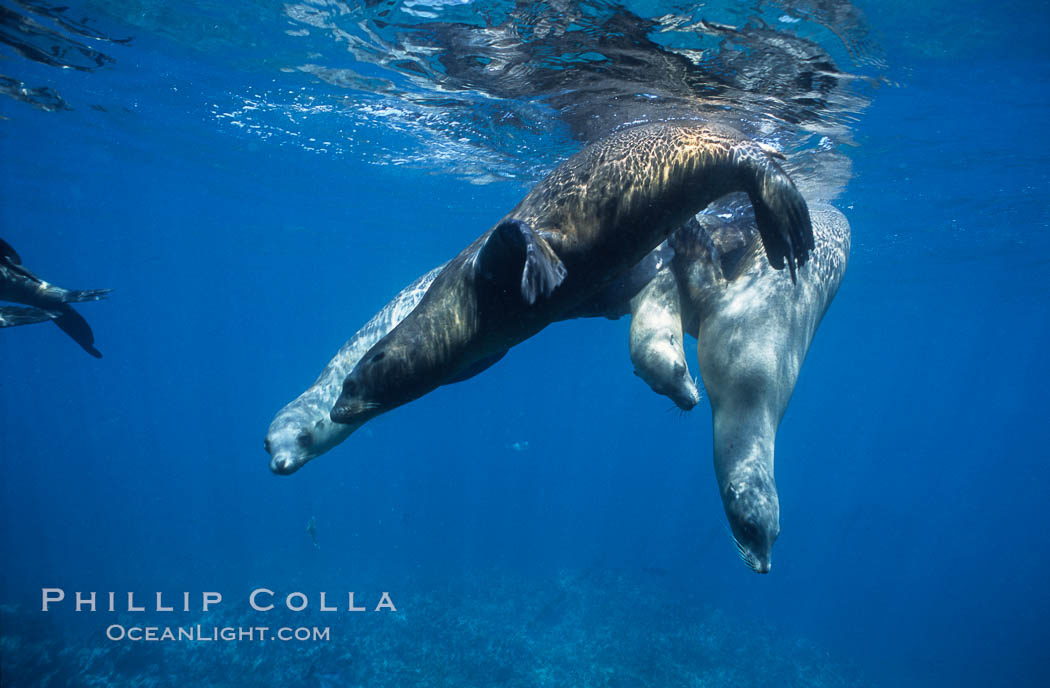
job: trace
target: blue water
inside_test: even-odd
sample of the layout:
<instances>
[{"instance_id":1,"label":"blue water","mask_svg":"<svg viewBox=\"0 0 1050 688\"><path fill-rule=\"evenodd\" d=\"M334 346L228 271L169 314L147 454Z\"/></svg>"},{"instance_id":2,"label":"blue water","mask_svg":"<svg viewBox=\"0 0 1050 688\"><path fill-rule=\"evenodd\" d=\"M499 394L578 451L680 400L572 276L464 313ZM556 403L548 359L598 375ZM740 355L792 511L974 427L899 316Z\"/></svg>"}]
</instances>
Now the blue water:
<instances>
[{"instance_id":1,"label":"blue water","mask_svg":"<svg viewBox=\"0 0 1050 688\"><path fill-rule=\"evenodd\" d=\"M420 629L434 613L486 628L502 595L511 618L553 602L574 614L532 645L530 659L566 656L598 634L650 638L648 656L619 658L637 673L618 684L582 649L573 685L663 685L659 667L726 662L699 638L671 641L676 625L719 618L724 638L759 638L738 661L753 670L749 685L1038 686L1050 668L1047 451L1050 242L1050 147L1044 129L1050 102L1050 4L971 2L861 3L887 64L886 78L853 126L853 178L836 202L853 224L853 254L844 284L817 334L776 441L782 527L770 576L756 576L735 558L711 468L710 414L706 403L682 417L630 372L626 319L561 322L516 348L498 365L467 383L446 387L370 423L337 449L289 477L272 476L261 442L274 412L305 388L343 341L403 286L451 256L512 208L544 170L576 148L557 125L522 135L528 154L487 163L493 184L462 173L463 152L425 164L428 144L378 119L354 125L288 116L281 130L346 139L339 150L233 128L223 116L243 94L317 89L310 76L279 71L264 59L286 26L229 12L184 10L181 24L144 0L120 16L83 3L112 36L134 41L104 46L115 62L90 72L57 69L6 51L0 69L30 86L52 86L73 110L49 112L0 97L0 233L37 273L66 287L115 289L108 301L81 305L105 358L94 360L48 323L0 330L1 602L8 606L0 664L4 685L35 685L14 639L47 616L46 638L105 647L106 613L43 615L39 589L224 592L226 608L240 613L249 590L357 592L368 601L389 590L403 618L335 616L331 644L356 647L354 660L303 659L302 685L372 685L362 666L379 653L414 657L427 642L451 666L472 650ZM497 672L453 680L422 662L408 685L544 685ZM112 669L111 680L123 685L159 661L143 643L125 650L132 664ZM189 664L215 660L209 649L160 663L171 685L188 685ZM268 678L216 676L214 685L264 685ZM278 647L292 664L316 646ZM578 608L551 593L565 579ZM236 643L232 661L260 650ZM798 674L782 673L797 652ZM316 548L305 528L317 523Z\"/></svg>"}]
</instances>

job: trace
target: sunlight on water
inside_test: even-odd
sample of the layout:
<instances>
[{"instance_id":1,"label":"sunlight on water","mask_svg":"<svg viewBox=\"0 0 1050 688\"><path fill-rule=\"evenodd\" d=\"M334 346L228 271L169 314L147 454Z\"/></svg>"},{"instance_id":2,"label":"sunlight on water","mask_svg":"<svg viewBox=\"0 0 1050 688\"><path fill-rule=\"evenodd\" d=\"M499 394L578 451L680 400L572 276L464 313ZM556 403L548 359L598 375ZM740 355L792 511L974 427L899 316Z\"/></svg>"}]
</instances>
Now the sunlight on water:
<instances>
[{"instance_id":1,"label":"sunlight on water","mask_svg":"<svg viewBox=\"0 0 1050 688\"><path fill-rule=\"evenodd\" d=\"M731 3L720 6L680 4L671 14L643 4L636 8L601 2L516 5L506 2L417 2L346 3L318 1L284 4L281 17L267 10L254 20L272 23L262 34L280 37L267 47L245 36L246 14L224 3L158 11L141 3L93 3L93 10L118 22L112 30L160 30L172 39L239 66L255 56L271 66L269 75L252 74L252 81L269 84L246 91L212 94L212 117L232 133L322 154L364 156L382 164L441 169L479 181L507 178L536 178L579 146L625 124L663 119L696 118L724 121L788 150L825 147L820 141L850 142L850 124L867 105L869 86L878 82L883 65L858 11L846 4L830 7L782 1L748 13ZM105 42L100 33L64 19L73 12L28 4L22 28L8 39L27 58L79 69L96 69L115 59L77 41ZM13 81L6 91L50 109L66 107L60 93L36 92ZM403 132L411 143L397 150L375 149L371 130Z\"/></svg>"}]
</instances>

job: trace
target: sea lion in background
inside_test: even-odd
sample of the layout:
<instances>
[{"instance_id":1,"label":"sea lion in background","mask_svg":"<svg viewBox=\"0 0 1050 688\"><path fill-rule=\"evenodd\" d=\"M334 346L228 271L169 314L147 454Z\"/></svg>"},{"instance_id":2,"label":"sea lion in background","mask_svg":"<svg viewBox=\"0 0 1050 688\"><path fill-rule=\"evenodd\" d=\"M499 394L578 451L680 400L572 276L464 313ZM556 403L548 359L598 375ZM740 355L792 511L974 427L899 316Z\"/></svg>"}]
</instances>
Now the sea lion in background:
<instances>
[{"instance_id":1,"label":"sea lion in background","mask_svg":"<svg viewBox=\"0 0 1050 688\"><path fill-rule=\"evenodd\" d=\"M661 247L668 255L644 286L629 301L630 324L629 335L629 350L635 374L642 378L656 393L669 397L682 411L689 411L699 403L701 396L695 378L691 375L684 351L684 320L692 309L683 304L675 268L673 241L680 236L687 236L690 241L711 242L710 237L702 230L696 218L691 218L687 224L674 232ZM693 270L705 269L705 263L698 261ZM705 245L709 251L715 250Z\"/></svg>"},{"instance_id":2,"label":"sea lion in background","mask_svg":"<svg viewBox=\"0 0 1050 688\"><path fill-rule=\"evenodd\" d=\"M701 395L684 359L681 297L673 271L669 267L660 271L631 301L631 315L629 335L631 357L635 371L656 393L669 397L682 411L689 411L699 403Z\"/></svg>"},{"instance_id":3,"label":"sea lion in background","mask_svg":"<svg viewBox=\"0 0 1050 688\"><path fill-rule=\"evenodd\" d=\"M816 247L794 284L769 268L758 252L754 219L744 213L728 223L713 215L700 215L701 224L690 224L668 239L675 255L670 264L632 301L631 354L636 367L656 392L677 398L665 390L680 388L683 378L678 368L686 365L680 337L683 330L696 338L700 372L712 406L715 469L723 505L742 559L757 573L770 571L772 546L779 533L779 503L774 477L775 437L812 339L844 276L850 247L850 227L843 213L829 205L810 205ZM674 343L656 350L649 344L654 341Z\"/></svg>"},{"instance_id":4,"label":"sea lion in background","mask_svg":"<svg viewBox=\"0 0 1050 688\"><path fill-rule=\"evenodd\" d=\"M342 392L331 412L332 421L356 425L411 401L452 380L570 314L645 257L673 231L713 201L731 192L747 192L754 209L757 225L767 257L774 268L788 267L792 275L805 262L813 243L811 223L804 199L767 150L730 129L692 122L645 124L621 131L584 148L545 178L504 218L447 264L414 310L363 356L344 381Z\"/></svg>"},{"instance_id":5,"label":"sea lion in background","mask_svg":"<svg viewBox=\"0 0 1050 688\"><path fill-rule=\"evenodd\" d=\"M28 307L10 307L4 306L0 308L0 328L31 324L51 320L61 315L56 311L48 311L36 308Z\"/></svg>"},{"instance_id":6,"label":"sea lion in background","mask_svg":"<svg viewBox=\"0 0 1050 688\"><path fill-rule=\"evenodd\" d=\"M44 281L22 266L20 257L10 245L0 238L0 300L9 301L29 305L31 309L5 307L0 309L0 327L19 325L51 320L86 351L97 359L103 355L94 347L94 336L89 324L69 304L103 299L110 293L111 289L79 290L68 290Z\"/></svg>"}]
</instances>

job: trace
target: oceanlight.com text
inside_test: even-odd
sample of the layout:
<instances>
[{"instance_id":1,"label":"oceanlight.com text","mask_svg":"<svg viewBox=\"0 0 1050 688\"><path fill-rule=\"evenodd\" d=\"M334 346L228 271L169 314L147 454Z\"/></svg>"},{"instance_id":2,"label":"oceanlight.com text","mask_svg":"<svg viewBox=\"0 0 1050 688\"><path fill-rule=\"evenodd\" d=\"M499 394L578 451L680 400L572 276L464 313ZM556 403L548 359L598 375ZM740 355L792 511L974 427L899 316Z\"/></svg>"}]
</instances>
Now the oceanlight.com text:
<instances>
[{"instance_id":1,"label":"oceanlight.com text","mask_svg":"<svg viewBox=\"0 0 1050 688\"><path fill-rule=\"evenodd\" d=\"M330 627L282 627L274 628L263 626L225 627L196 625L175 627L169 626L125 626L118 624L112 624L106 628L106 636L110 641L121 642L261 642L269 641L294 642L328 642L330 638Z\"/></svg>"}]
</instances>

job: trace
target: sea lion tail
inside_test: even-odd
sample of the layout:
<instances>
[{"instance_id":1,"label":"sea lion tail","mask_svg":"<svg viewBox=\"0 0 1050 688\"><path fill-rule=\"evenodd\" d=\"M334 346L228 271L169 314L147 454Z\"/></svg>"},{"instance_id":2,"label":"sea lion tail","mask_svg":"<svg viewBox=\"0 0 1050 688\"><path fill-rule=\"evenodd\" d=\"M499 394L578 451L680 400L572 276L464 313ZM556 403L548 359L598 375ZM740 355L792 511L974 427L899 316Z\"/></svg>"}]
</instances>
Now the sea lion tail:
<instances>
[{"instance_id":1,"label":"sea lion tail","mask_svg":"<svg viewBox=\"0 0 1050 688\"><path fill-rule=\"evenodd\" d=\"M67 290L63 297L64 303L72 303L94 301L102 300L108 297L112 289L94 289L92 290Z\"/></svg>"},{"instance_id":2,"label":"sea lion tail","mask_svg":"<svg viewBox=\"0 0 1050 688\"><path fill-rule=\"evenodd\" d=\"M755 176L748 192L754 211L757 225L768 260L775 269L782 269L786 261L793 283L796 278L796 267L804 264L815 245L812 224L806 201L781 166L764 151L757 155L748 155L748 159L755 162L750 167Z\"/></svg>"}]
</instances>

